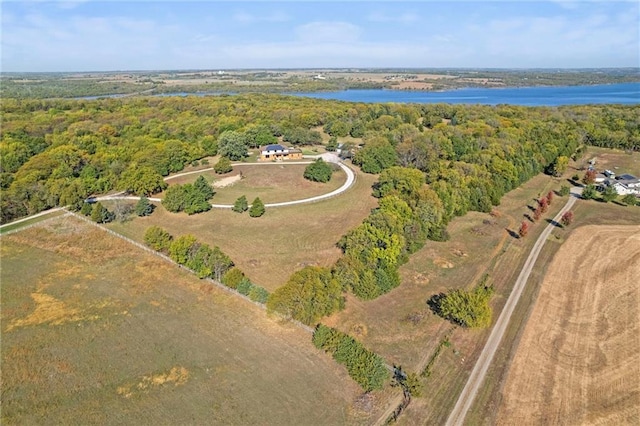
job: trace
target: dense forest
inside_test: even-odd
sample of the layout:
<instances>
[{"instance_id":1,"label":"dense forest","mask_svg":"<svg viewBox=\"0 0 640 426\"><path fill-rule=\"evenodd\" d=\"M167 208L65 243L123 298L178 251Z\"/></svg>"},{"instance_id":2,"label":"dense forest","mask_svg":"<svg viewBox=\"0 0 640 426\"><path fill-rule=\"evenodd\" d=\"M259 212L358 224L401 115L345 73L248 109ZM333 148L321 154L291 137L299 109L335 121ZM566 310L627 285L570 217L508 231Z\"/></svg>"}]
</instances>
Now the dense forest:
<instances>
[{"instance_id":1,"label":"dense forest","mask_svg":"<svg viewBox=\"0 0 640 426\"><path fill-rule=\"evenodd\" d=\"M344 254L330 270L311 269L298 272L270 298L268 308L308 324L345 306L342 293L348 290L363 300L376 298L401 284L397 269L428 240L447 240L447 222L471 210L488 212L499 203L503 195L542 171L553 173L587 145L640 151L640 106L603 105L599 106L544 107L381 104L363 104L264 94L207 97L146 97L93 100L3 100L0 140L0 160L1 218L3 223L56 206L81 209L87 196L122 190L145 197L166 188L163 177L215 154L246 154L248 148L279 140L298 145L322 143L321 131L330 135L328 145L343 141L343 153L365 172L380 174L372 194L379 199L378 207L357 227L346 233L338 243ZM199 194L196 186L175 186L174 190ZM202 194L197 212L208 210L207 195ZM326 303L299 304L300 297Z\"/></svg>"},{"instance_id":2,"label":"dense forest","mask_svg":"<svg viewBox=\"0 0 640 426\"><path fill-rule=\"evenodd\" d=\"M2 191L2 223L60 205L74 205L90 195L121 189L140 195L149 195L163 188L162 177L204 157L217 154L220 136L234 132L250 147L278 137L303 145L306 139L290 135L308 135L308 139L317 142L317 129L322 128L337 139L350 136L361 142L362 148L354 147L354 162L367 172L378 173L393 166L411 167L422 172L429 189L437 194L444 221L470 210L486 211L498 203L503 194L548 167L560 156L570 156L584 144L632 150L640 149L640 106L581 106L550 108L544 107L380 104L361 104L262 94L233 95L235 96L168 98L155 97L93 100L3 100L0 136L0 187Z\"/></svg>"}]
</instances>

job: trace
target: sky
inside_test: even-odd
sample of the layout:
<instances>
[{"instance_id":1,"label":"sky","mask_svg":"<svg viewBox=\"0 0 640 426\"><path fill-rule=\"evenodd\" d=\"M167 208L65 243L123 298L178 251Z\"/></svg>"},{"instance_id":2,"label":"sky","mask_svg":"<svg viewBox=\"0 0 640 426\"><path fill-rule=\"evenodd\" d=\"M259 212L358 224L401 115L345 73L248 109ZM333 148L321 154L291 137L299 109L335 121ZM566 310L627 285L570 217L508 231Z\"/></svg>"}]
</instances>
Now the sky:
<instances>
[{"instance_id":1,"label":"sky","mask_svg":"<svg viewBox=\"0 0 640 426\"><path fill-rule=\"evenodd\" d=\"M294 1L284 2L262 1L86 1L0 1L1 23L0 62L1 72L33 72L200 69L205 70L299 68L569 68L640 67L640 1L583 0L495 1Z\"/></svg>"}]
</instances>

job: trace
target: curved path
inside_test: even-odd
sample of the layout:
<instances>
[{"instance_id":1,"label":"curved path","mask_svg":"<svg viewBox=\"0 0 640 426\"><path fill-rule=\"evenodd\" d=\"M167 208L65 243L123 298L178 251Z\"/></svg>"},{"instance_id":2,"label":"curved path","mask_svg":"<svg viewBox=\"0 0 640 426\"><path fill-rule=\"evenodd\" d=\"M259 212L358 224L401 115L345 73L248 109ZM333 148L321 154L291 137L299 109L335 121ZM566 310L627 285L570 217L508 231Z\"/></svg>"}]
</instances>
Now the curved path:
<instances>
[{"instance_id":1,"label":"curved path","mask_svg":"<svg viewBox=\"0 0 640 426\"><path fill-rule=\"evenodd\" d=\"M345 183L337 189L326 194L303 199L276 203L270 203L264 204L266 208L287 206L314 202L333 197L345 191L351 187L355 181L355 174L349 167L337 159L336 155L331 155L330 157L324 156L325 160L336 164L343 169L347 176ZM233 166L264 166L290 164L309 164L312 162L306 161L300 162L285 162L249 163L234 163ZM96 201L113 200L121 199L126 200L139 200L141 197L133 196L127 196L116 194L96 197ZM164 178L165 181L188 175L201 173L205 171L213 170L213 168L208 168L194 171L182 173ZM211 204L213 208L231 209L233 204ZM149 201L161 202L162 199L149 197ZM321 156L305 156L305 158L318 158Z\"/></svg>"},{"instance_id":2,"label":"curved path","mask_svg":"<svg viewBox=\"0 0 640 426\"><path fill-rule=\"evenodd\" d=\"M457 426L463 424L465 417L473 402L480 386L483 382L488 369L503 337L512 314L520 298L529 276L541 250L554 227L559 223L563 214L571 208L580 195L581 188L574 187L571 192L571 196L565 205L544 230L534 245L521 271L502 311L472 371L470 376L455 405L446 423L447 426Z\"/></svg>"}]
</instances>

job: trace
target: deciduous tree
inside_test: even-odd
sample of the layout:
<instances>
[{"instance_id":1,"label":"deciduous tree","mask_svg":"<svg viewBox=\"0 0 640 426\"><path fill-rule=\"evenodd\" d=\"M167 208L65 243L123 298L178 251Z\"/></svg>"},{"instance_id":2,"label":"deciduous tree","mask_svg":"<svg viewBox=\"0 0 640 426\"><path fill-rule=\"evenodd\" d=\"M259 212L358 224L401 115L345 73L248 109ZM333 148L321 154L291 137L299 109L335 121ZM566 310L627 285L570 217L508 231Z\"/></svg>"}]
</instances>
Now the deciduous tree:
<instances>
[{"instance_id":1,"label":"deciduous tree","mask_svg":"<svg viewBox=\"0 0 640 426\"><path fill-rule=\"evenodd\" d=\"M285 285L278 288L269 298L267 305L268 311L275 311L309 325L316 323L322 317L344 308L344 300L340 284L333 278L331 273L328 269L314 266L308 266L294 273Z\"/></svg>"},{"instance_id":2,"label":"deciduous tree","mask_svg":"<svg viewBox=\"0 0 640 426\"><path fill-rule=\"evenodd\" d=\"M228 157L221 157L218 161L214 166L214 169L215 173L220 174L225 174L231 172L233 169L231 162Z\"/></svg>"},{"instance_id":3,"label":"deciduous tree","mask_svg":"<svg viewBox=\"0 0 640 426\"><path fill-rule=\"evenodd\" d=\"M528 222L524 221L522 221L518 233L521 238L525 237L528 233L529 229L529 225Z\"/></svg>"},{"instance_id":4,"label":"deciduous tree","mask_svg":"<svg viewBox=\"0 0 640 426\"><path fill-rule=\"evenodd\" d=\"M331 165L326 163L320 158L319 158L310 164L306 167L304 172L303 177L308 180L325 183L330 181L333 171Z\"/></svg>"},{"instance_id":5,"label":"deciduous tree","mask_svg":"<svg viewBox=\"0 0 640 426\"><path fill-rule=\"evenodd\" d=\"M573 221L574 217L574 213L572 211L568 211L564 213L561 218L561 223L565 226L569 226Z\"/></svg>"}]
</instances>

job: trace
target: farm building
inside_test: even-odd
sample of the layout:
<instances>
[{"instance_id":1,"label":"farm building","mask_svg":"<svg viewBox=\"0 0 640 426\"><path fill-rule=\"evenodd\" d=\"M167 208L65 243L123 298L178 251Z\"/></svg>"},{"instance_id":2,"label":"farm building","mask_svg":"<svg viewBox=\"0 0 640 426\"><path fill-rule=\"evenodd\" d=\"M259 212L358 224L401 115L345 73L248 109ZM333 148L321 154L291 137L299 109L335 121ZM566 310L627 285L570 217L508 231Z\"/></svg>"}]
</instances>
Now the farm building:
<instances>
[{"instance_id":1,"label":"farm building","mask_svg":"<svg viewBox=\"0 0 640 426\"><path fill-rule=\"evenodd\" d=\"M270 144L272 145L267 145L261 149L260 161L271 161L294 160L302 159L302 151L298 149L292 148L287 148L279 144Z\"/></svg>"}]
</instances>

